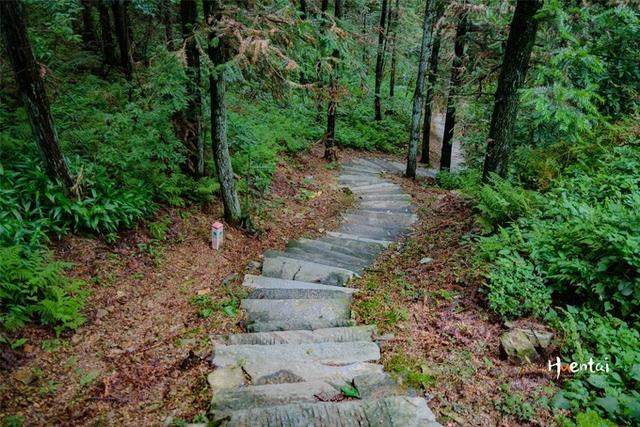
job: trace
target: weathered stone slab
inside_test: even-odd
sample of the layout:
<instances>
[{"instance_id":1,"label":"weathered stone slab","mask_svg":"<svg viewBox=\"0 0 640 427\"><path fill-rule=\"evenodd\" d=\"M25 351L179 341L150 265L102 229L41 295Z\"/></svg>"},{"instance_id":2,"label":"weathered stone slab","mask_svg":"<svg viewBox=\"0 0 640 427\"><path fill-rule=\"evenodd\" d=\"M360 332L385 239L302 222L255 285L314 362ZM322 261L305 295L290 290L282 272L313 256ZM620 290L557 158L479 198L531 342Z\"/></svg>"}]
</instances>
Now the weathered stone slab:
<instances>
[{"instance_id":1,"label":"weathered stone slab","mask_svg":"<svg viewBox=\"0 0 640 427\"><path fill-rule=\"evenodd\" d=\"M370 263L380 251L373 252L364 247L355 249L350 247L346 247L343 245L332 244L322 240L299 239L299 240L288 243L292 247L297 247L302 248L308 251L315 251L320 254L337 253L360 260L361 265L366 265Z\"/></svg>"},{"instance_id":2,"label":"weathered stone slab","mask_svg":"<svg viewBox=\"0 0 640 427\"><path fill-rule=\"evenodd\" d=\"M332 342L371 341L375 331L375 326L371 325L363 326L341 327L310 330L297 330L236 334L229 335L226 339L226 344L260 344L264 345L281 344Z\"/></svg>"},{"instance_id":3,"label":"weathered stone slab","mask_svg":"<svg viewBox=\"0 0 640 427\"><path fill-rule=\"evenodd\" d=\"M377 209L396 210L409 208L411 205L411 203L407 201L387 200L361 200L358 205L361 209L370 209L372 208Z\"/></svg>"},{"instance_id":4,"label":"weathered stone slab","mask_svg":"<svg viewBox=\"0 0 640 427\"><path fill-rule=\"evenodd\" d=\"M352 234L366 238L386 240L394 240L408 230L408 227L400 225L396 226L387 225L385 226L371 226L348 222L344 222L339 229L339 232Z\"/></svg>"},{"instance_id":5,"label":"weathered stone slab","mask_svg":"<svg viewBox=\"0 0 640 427\"><path fill-rule=\"evenodd\" d=\"M225 419L223 425L230 426L275 426L288 427L311 426L325 426L360 427L364 426L433 427L439 426L423 398L394 396L379 399L347 401L339 402L302 403L215 413L216 419L220 420Z\"/></svg>"},{"instance_id":6,"label":"weathered stone slab","mask_svg":"<svg viewBox=\"0 0 640 427\"><path fill-rule=\"evenodd\" d=\"M305 282L251 275L247 274L244 279L243 285L251 289L249 296L250 299L290 299L321 298L349 297L356 289L346 287L326 285L315 283Z\"/></svg>"},{"instance_id":7,"label":"weathered stone slab","mask_svg":"<svg viewBox=\"0 0 640 427\"><path fill-rule=\"evenodd\" d=\"M318 263L332 266L331 265L359 272L370 263L370 261L362 258L349 255L328 249L312 247L314 248L305 247L302 245L297 245L296 242L291 242L285 251L286 256L290 256L294 258L299 258ZM296 254L301 256L286 255L288 254Z\"/></svg>"},{"instance_id":8,"label":"weathered stone slab","mask_svg":"<svg viewBox=\"0 0 640 427\"><path fill-rule=\"evenodd\" d=\"M358 194L358 200L362 202L367 201L398 201L411 202L411 196L405 193L395 192L397 193L370 193Z\"/></svg>"},{"instance_id":9,"label":"weathered stone slab","mask_svg":"<svg viewBox=\"0 0 640 427\"><path fill-rule=\"evenodd\" d=\"M378 213L374 214L354 213L352 214L347 214L343 215L343 220L348 223L361 224L376 227L398 226L399 227L412 226L417 220L417 216L410 216L402 214L397 215L393 215L393 213Z\"/></svg>"},{"instance_id":10,"label":"weathered stone slab","mask_svg":"<svg viewBox=\"0 0 640 427\"><path fill-rule=\"evenodd\" d=\"M262 274L269 277L276 277L286 279L320 283L340 286L344 285L353 277L357 275L354 271L301 260L284 257L270 257L264 259Z\"/></svg>"},{"instance_id":11,"label":"weathered stone slab","mask_svg":"<svg viewBox=\"0 0 640 427\"><path fill-rule=\"evenodd\" d=\"M367 238L352 234L348 233L340 232L327 232L327 235L332 237L351 240L355 240L361 242L377 244L385 246L388 246L394 242L387 240L375 239Z\"/></svg>"},{"instance_id":12,"label":"weathered stone slab","mask_svg":"<svg viewBox=\"0 0 640 427\"><path fill-rule=\"evenodd\" d=\"M356 342L333 342L286 344L262 345L216 345L214 349L215 356L212 361L215 366L225 367L238 365L246 368L246 364L254 363L258 365L272 361L276 361L286 367L287 363L312 362L322 365L346 365L355 363L376 361L381 357L378 345L371 341L358 341Z\"/></svg>"},{"instance_id":13,"label":"weathered stone slab","mask_svg":"<svg viewBox=\"0 0 640 427\"><path fill-rule=\"evenodd\" d=\"M323 381L309 381L309 382L257 385L251 385L246 387L233 389L227 389L214 394L211 404L212 410L216 411L233 410L243 410L247 408L281 405L304 402L309 403L313 403L318 402L320 397L324 400L330 400L340 395L340 390Z\"/></svg>"},{"instance_id":14,"label":"weathered stone slab","mask_svg":"<svg viewBox=\"0 0 640 427\"><path fill-rule=\"evenodd\" d=\"M379 191L383 190L388 192L389 190L401 191L401 187L399 185L387 182L383 182L381 183L364 185L350 186L351 191L357 194L361 192L374 191Z\"/></svg>"},{"instance_id":15,"label":"weathered stone slab","mask_svg":"<svg viewBox=\"0 0 640 427\"><path fill-rule=\"evenodd\" d=\"M241 305L246 312L250 323L248 329L254 332L262 332L276 330L316 329L343 326L350 326L349 298L333 298L331 299L248 299L242 300Z\"/></svg>"}]
</instances>

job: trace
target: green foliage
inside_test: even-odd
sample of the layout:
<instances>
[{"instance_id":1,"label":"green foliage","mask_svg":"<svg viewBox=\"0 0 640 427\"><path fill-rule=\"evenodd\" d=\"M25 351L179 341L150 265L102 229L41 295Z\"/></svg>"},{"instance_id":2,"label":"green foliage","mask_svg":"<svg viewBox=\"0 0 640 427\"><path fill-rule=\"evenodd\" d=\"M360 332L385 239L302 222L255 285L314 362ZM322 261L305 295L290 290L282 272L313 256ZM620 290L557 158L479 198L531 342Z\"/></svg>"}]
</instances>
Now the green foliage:
<instances>
[{"instance_id":1,"label":"green foliage","mask_svg":"<svg viewBox=\"0 0 640 427\"><path fill-rule=\"evenodd\" d=\"M30 252L19 246L0 247L0 322L1 330L13 331L21 327L29 321L36 320L45 325L52 325L58 334L66 329L75 329L82 324L85 320L81 313L86 294L82 289L82 282L67 278L63 272L70 264L51 260L48 254L41 252Z\"/></svg>"},{"instance_id":2,"label":"green foliage","mask_svg":"<svg viewBox=\"0 0 640 427\"><path fill-rule=\"evenodd\" d=\"M496 408L504 415L512 416L522 423L531 422L535 414L534 408L531 403L527 402L521 393L511 391L509 385L507 384L501 386L502 398L495 403Z\"/></svg>"},{"instance_id":3,"label":"green foliage","mask_svg":"<svg viewBox=\"0 0 640 427\"><path fill-rule=\"evenodd\" d=\"M400 377L407 386L417 388L427 388L434 385L435 381L435 377L429 373L424 361L422 360L411 357L403 353L394 353L385 365L391 372Z\"/></svg>"}]
</instances>

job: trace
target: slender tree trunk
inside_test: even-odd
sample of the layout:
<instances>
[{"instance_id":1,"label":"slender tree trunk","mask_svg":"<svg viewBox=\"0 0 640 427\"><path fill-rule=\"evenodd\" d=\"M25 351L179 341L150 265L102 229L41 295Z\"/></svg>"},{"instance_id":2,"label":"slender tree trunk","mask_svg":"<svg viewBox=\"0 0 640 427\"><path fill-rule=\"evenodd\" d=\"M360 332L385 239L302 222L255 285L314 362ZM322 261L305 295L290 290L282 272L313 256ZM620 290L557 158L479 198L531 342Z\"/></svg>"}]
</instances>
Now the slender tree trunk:
<instances>
[{"instance_id":1,"label":"slender tree trunk","mask_svg":"<svg viewBox=\"0 0 640 427\"><path fill-rule=\"evenodd\" d=\"M184 141L189 153L187 170L194 176L199 177L204 175L204 146L202 134L202 112L200 88L201 77L199 52L195 35L198 17L197 4L195 0L181 0L180 5L182 35L185 45L188 102L185 113L185 127L183 135Z\"/></svg>"},{"instance_id":2,"label":"slender tree trunk","mask_svg":"<svg viewBox=\"0 0 640 427\"><path fill-rule=\"evenodd\" d=\"M307 7L306 0L300 0L300 5L301 19L304 20L307 18Z\"/></svg>"},{"instance_id":3,"label":"slender tree trunk","mask_svg":"<svg viewBox=\"0 0 640 427\"><path fill-rule=\"evenodd\" d=\"M104 66L115 66L117 63L115 54L115 50L109 13L109 10L105 4L104 0L100 0L98 4L99 15L100 19L99 19L101 31L103 58Z\"/></svg>"},{"instance_id":4,"label":"slender tree trunk","mask_svg":"<svg viewBox=\"0 0 640 427\"><path fill-rule=\"evenodd\" d=\"M433 39L431 55L429 59L429 72L427 84L427 89L424 104L423 132L422 141L422 151L420 162L426 164L430 164L430 134L432 115L432 104L434 91L434 87L436 83L437 76L438 60L440 45L440 35L438 30L433 35Z\"/></svg>"},{"instance_id":5,"label":"slender tree trunk","mask_svg":"<svg viewBox=\"0 0 640 427\"><path fill-rule=\"evenodd\" d=\"M392 16L392 22L388 23L391 28L391 41L392 45L391 50L391 65L389 87L389 97L393 99L395 92L396 63L397 28L399 16L400 4L400 0L396 0L395 8L394 12Z\"/></svg>"},{"instance_id":6,"label":"slender tree trunk","mask_svg":"<svg viewBox=\"0 0 640 427\"><path fill-rule=\"evenodd\" d=\"M174 50L173 29L173 5L171 0L162 0L162 20L165 32L165 42L167 47L170 51Z\"/></svg>"},{"instance_id":7,"label":"slender tree trunk","mask_svg":"<svg viewBox=\"0 0 640 427\"><path fill-rule=\"evenodd\" d=\"M420 126L421 111L423 102L423 92L425 75L425 71L427 67L427 60L431 51L431 42L432 26L435 21L436 11L434 0L427 0L426 3L423 24L423 31L417 77L413 100L411 125L408 154L407 159L406 176L415 179L416 175L416 163Z\"/></svg>"},{"instance_id":8,"label":"slender tree trunk","mask_svg":"<svg viewBox=\"0 0 640 427\"><path fill-rule=\"evenodd\" d=\"M85 49L90 50L97 50L98 46L97 39L93 17L92 12L92 0L81 0L82 12L82 19L83 23L82 32L82 36L83 42Z\"/></svg>"},{"instance_id":9,"label":"slender tree trunk","mask_svg":"<svg viewBox=\"0 0 640 427\"><path fill-rule=\"evenodd\" d=\"M511 24L503 61L495 96L494 107L487 142L487 151L484 163L483 174L483 180L487 181L490 172L496 172L502 176L506 173L508 157L518 106L518 91L523 84L526 76L529 61L536 37L538 25L535 15L543 3L539 0L518 0Z\"/></svg>"},{"instance_id":10,"label":"slender tree trunk","mask_svg":"<svg viewBox=\"0 0 640 427\"><path fill-rule=\"evenodd\" d=\"M321 12L325 13L327 11L328 7L328 0L322 0L321 3Z\"/></svg>"},{"instance_id":11,"label":"slender tree trunk","mask_svg":"<svg viewBox=\"0 0 640 427\"><path fill-rule=\"evenodd\" d=\"M114 25L120 52L120 63L124 71L127 80L131 81L133 66L132 61L129 30L127 14L127 9L128 3L123 0L114 0L112 4L112 11L114 19Z\"/></svg>"},{"instance_id":12,"label":"slender tree trunk","mask_svg":"<svg viewBox=\"0 0 640 427\"><path fill-rule=\"evenodd\" d=\"M338 76L337 76L340 57L339 52L337 49L332 52L332 56L334 59L334 65L330 75L329 92L329 102L327 112L327 129L325 141L325 149L324 158L328 161L332 162L337 160L337 154L335 146L335 136L338 88ZM340 0L335 0L334 9L335 18L339 20L342 18L342 9L340 5Z\"/></svg>"},{"instance_id":13,"label":"slender tree trunk","mask_svg":"<svg viewBox=\"0 0 640 427\"><path fill-rule=\"evenodd\" d=\"M457 27L454 45L454 57L452 65L449 91L447 99L447 106L443 138L441 151L440 170L449 170L451 166L452 142L454 134L457 96L458 91L461 84L462 63L464 52L464 38L467 32L468 28L467 18L463 11L463 16L461 17Z\"/></svg>"},{"instance_id":14,"label":"slender tree trunk","mask_svg":"<svg viewBox=\"0 0 640 427\"><path fill-rule=\"evenodd\" d=\"M21 1L17 0L6 1L0 1L0 29L7 53L16 78L22 99L27 111L32 129L42 157L47 175L51 180L60 182L65 190L69 193L74 184L65 159L60 148L58 139L51 115L49 103L40 73L41 69L36 62L28 37L23 8Z\"/></svg>"},{"instance_id":15,"label":"slender tree trunk","mask_svg":"<svg viewBox=\"0 0 640 427\"><path fill-rule=\"evenodd\" d=\"M224 50L225 44L222 35L218 38L218 43L212 43L218 37L213 30L209 33L208 54L215 68L210 75L211 119L211 130L213 154L221 189L226 220L233 225L241 225L242 216L239 199L235 188L234 175L229 152L227 140L226 109L224 71L223 65L226 61ZM209 25L213 27L222 19L222 8L220 0L203 0L204 18Z\"/></svg>"},{"instance_id":16,"label":"slender tree trunk","mask_svg":"<svg viewBox=\"0 0 640 427\"><path fill-rule=\"evenodd\" d=\"M376 61L375 78L375 93L374 97L375 120L378 121L382 120L381 103L381 93L380 95L383 72L384 48L386 20L387 12L387 0L382 0L380 16L380 23L378 39L378 45Z\"/></svg>"}]
</instances>

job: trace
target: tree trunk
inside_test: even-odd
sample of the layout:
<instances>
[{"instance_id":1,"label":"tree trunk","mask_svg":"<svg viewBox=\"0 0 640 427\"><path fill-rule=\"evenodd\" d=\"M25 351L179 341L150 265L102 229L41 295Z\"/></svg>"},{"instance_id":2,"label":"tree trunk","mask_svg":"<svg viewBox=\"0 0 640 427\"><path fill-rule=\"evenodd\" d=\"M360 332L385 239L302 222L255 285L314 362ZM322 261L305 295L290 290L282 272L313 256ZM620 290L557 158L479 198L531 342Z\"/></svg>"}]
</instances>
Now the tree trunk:
<instances>
[{"instance_id":1,"label":"tree trunk","mask_svg":"<svg viewBox=\"0 0 640 427\"><path fill-rule=\"evenodd\" d=\"M391 52L391 65L389 87L389 94L390 98L393 98L395 93L396 62L397 38L397 28L399 16L400 0L396 0L395 10L392 16L392 20L389 24L392 30L391 33L391 41L392 45Z\"/></svg>"},{"instance_id":2,"label":"tree trunk","mask_svg":"<svg viewBox=\"0 0 640 427\"><path fill-rule=\"evenodd\" d=\"M421 111L423 102L423 92L425 73L428 57L431 51L431 39L432 27L435 20L436 12L436 8L433 0L427 0L426 3L422 32L423 30L419 63L413 100L411 125L408 154L407 159L406 176L415 179L416 175L418 140L419 140Z\"/></svg>"},{"instance_id":3,"label":"tree trunk","mask_svg":"<svg viewBox=\"0 0 640 427\"><path fill-rule=\"evenodd\" d=\"M382 120L381 103L381 93L380 95L383 71L384 49L384 44L385 38L384 36L386 24L387 8L387 0L382 0L380 16L380 23L378 39L378 45L376 61L375 78L375 96L374 100L375 118L376 122Z\"/></svg>"},{"instance_id":4,"label":"tree trunk","mask_svg":"<svg viewBox=\"0 0 640 427\"><path fill-rule=\"evenodd\" d=\"M82 32L82 38L85 49L90 50L97 50L98 45L97 40L93 18L92 11L92 0L81 0L82 12L82 19L83 23Z\"/></svg>"},{"instance_id":5,"label":"tree trunk","mask_svg":"<svg viewBox=\"0 0 640 427\"><path fill-rule=\"evenodd\" d=\"M120 63L124 71L126 77L128 81L131 81L133 67L132 60L130 42L130 38L127 13L127 9L128 3L123 0L114 0L112 4L112 11L114 19L114 25L120 52Z\"/></svg>"},{"instance_id":6,"label":"tree trunk","mask_svg":"<svg viewBox=\"0 0 640 427\"><path fill-rule=\"evenodd\" d=\"M306 0L300 0L300 5L301 19L304 20L306 19L307 15L307 7Z\"/></svg>"},{"instance_id":7,"label":"tree trunk","mask_svg":"<svg viewBox=\"0 0 640 427\"><path fill-rule=\"evenodd\" d=\"M165 42L167 47L170 51L174 50L173 29L173 5L171 0L163 0L162 5L162 20L165 32Z\"/></svg>"},{"instance_id":8,"label":"tree trunk","mask_svg":"<svg viewBox=\"0 0 640 427\"><path fill-rule=\"evenodd\" d=\"M529 61L536 37L538 22L534 17L543 2L539 0L518 0L511 24L503 61L495 94L494 107L487 142L487 151L484 163L483 174L484 182L488 179L489 173L496 172L502 176L506 173L509 147L513 134L513 130L517 114L518 102L518 91L523 84L525 79Z\"/></svg>"},{"instance_id":9,"label":"tree trunk","mask_svg":"<svg viewBox=\"0 0 640 427\"><path fill-rule=\"evenodd\" d=\"M451 166L452 140L454 135L457 94L461 83L462 63L464 52L464 38L467 32L468 28L466 12L461 12L465 15L461 17L457 27L454 45L454 55L451 72L449 93L447 99L447 106L443 138L441 151L440 170L449 170Z\"/></svg>"},{"instance_id":10,"label":"tree trunk","mask_svg":"<svg viewBox=\"0 0 640 427\"><path fill-rule=\"evenodd\" d=\"M104 0L100 0L98 4L99 15L100 19L99 19L101 31L103 58L104 66L115 66L117 63L115 53L114 42L112 34L112 30L108 8L105 4Z\"/></svg>"},{"instance_id":11,"label":"tree trunk","mask_svg":"<svg viewBox=\"0 0 640 427\"><path fill-rule=\"evenodd\" d=\"M336 19L341 19L342 17L342 1L340 0L334 0L334 15Z\"/></svg>"},{"instance_id":12,"label":"tree trunk","mask_svg":"<svg viewBox=\"0 0 640 427\"><path fill-rule=\"evenodd\" d=\"M185 128L183 134L185 144L188 150L188 161L187 170L194 176L199 177L204 175L204 146L202 134L202 112L200 88L201 77L199 52L195 35L198 17L197 4L195 0L181 0L180 5L182 36L185 42L187 89L188 100L185 115Z\"/></svg>"},{"instance_id":13,"label":"tree trunk","mask_svg":"<svg viewBox=\"0 0 640 427\"><path fill-rule=\"evenodd\" d=\"M215 68L210 75L211 121L211 131L213 154L223 199L225 218L228 222L234 225L241 225L242 216L239 199L235 188L234 177L227 141L225 86L223 65L226 61L224 50L224 37L218 37L218 43L214 45L213 40L217 38L215 31L210 31L208 38L208 54ZM205 20L211 27L215 27L222 17L222 11L220 0L203 0L203 5Z\"/></svg>"},{"instance_id":14,"label":"tree trunk","mask_svg":"<svg viewBox=\"0 0 640 427\"><path fill-rule=\"evenodd\" d=\"M32 129L42 157L47 175L51 180L60 182L67 193L71 190L73 183L66 161L62 153L50 111L49 103L41 76L41 70L36 61L28 38L22 3L17 0L6 1L0 1L0 28L8 56L12 66L22 99L27 111Z\"/></svg>"},{"instance_id":15,"label":"tree trunk","mask_svg":"<svg viewBox=\"0 0 640 427\"><path fill-rule=\"evenodd\" d=\"M321 12L325 13L327 11L328 7L328 0L322 0L321 5Z\"/></svg>"},{"instance_id":16,"label":"tree trunk","mask_svg":"<svg viewBox=\"0 0 640 427\"><path fill-rule=\"evenodd\" d=\"M336 117L338 90L338 85L337 76L340 57L339 52L337 49L332 52L332 56L334 59L334 66L331 72L329 87L329 102L327 112L327 129L325 141L325 148L324 159L330 162L337 161L337 154L335 146L335 139ZM334 9L335 19L342 19L342 9L340 5L340 0L335 0Z\"/></svg>"},{"instance_id":17,"label":"tree trunk","mask_svg":"<svg viewBox=\"0 0 640 427\"><path fill-rule=\"evenodd\" d=\"M423 131L422 142L422 152L420 162L426 164L430 164L430 155L429 151L430 145L430 133L432 114L432 105L434 89L437 77L438 60L440 44L440 35L438 30L433 35L433 39L431 55L429 59L429 72L427 84L427 90L424 102Z\"/></svg>"}]
</instances>

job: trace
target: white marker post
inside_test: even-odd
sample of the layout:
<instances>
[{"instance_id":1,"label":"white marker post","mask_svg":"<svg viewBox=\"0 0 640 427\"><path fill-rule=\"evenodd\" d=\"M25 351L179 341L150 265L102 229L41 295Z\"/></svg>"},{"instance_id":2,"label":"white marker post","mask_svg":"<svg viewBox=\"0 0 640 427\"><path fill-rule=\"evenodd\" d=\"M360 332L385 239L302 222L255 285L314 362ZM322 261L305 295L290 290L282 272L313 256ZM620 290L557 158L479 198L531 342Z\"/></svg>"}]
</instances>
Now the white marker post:
<instances>
[{"instance_id":1,"label":"white marker post","mask_svg":"<svg viewBox=\"0 0 640 427\"><path fill-rule=\"evenodd\" d=\"M224 235L224 231L223 224L217 221L212 224L211 231L211 243L212 249L218 250L223 242Z\"/></svg>"}]
</instances>

